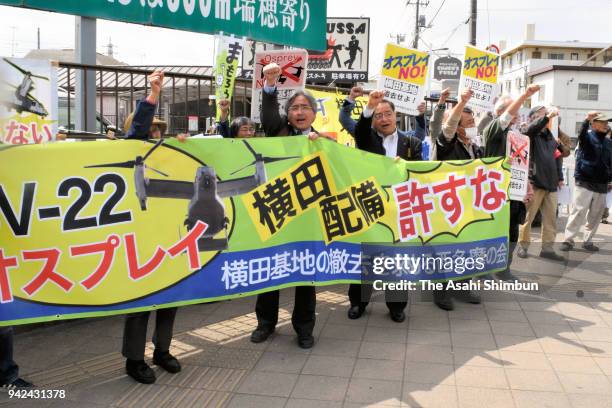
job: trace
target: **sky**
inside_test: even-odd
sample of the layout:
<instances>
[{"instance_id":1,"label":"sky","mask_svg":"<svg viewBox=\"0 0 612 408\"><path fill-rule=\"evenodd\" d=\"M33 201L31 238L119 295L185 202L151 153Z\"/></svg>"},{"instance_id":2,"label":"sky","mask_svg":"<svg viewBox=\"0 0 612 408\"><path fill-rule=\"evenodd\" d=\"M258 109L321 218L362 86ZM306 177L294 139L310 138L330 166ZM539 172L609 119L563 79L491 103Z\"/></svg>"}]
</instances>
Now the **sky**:
<instances>
[{"instance_id":1,"label":"sky","mask_svg":"<svg viewBox=\"0 0 612 408\"><path fill-rule=\"evenodd\" d=\"M583 0L579 2L564 0L478 0L478 12L477 45L484 47L490 43L499 44L499 40L506 40L508 44L518 43L524 38L525 24L536 23L535 39L560 41L575 40L594 42L612 42L612 0ZM131 65L211 65L213 50L213 40L211 35L184 32L102 20L97 21L97 52L106 53L106 45L112 40L116 58ZM74 16L0 6L0 55L21 57L37 46L37 28L41 29L41 48L74 48ZM327 16L346 17L370 17L370 74L377 72L383 59L384 44L394 40L396 34L406 34L406 43L411 45L414 29L415 9L413 5L406 6L406 0L328 0ZM464 24L470 15L470 0L430 0L427 7L420 7L429 24L437 12L431 27L423 30L420 48L424 50L448 47L452 53L461 54L468 39L468 25ZM318 0L310 0L311 7Z\"/></svg>"}]
</instances>

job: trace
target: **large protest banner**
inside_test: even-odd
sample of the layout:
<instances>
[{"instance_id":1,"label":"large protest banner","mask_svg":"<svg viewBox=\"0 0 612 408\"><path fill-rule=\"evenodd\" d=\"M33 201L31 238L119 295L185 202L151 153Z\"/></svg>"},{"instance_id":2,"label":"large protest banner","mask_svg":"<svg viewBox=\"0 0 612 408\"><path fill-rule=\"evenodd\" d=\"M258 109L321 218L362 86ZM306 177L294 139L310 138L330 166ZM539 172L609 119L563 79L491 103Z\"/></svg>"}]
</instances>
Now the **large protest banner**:
<instances>
[{"instance_id":1,"label":"large protest banner","mask_svg":"<svg viewBox=\"0 0 612 408\"><path fill-rule=\"evenodd\" d=\"M340 110L347 96L338 92L331 92L319 91L308 89L308 90L318 102L318 114L313 126L317 131L332 136L337 142L346 146L355 147L355 141L353 137L343 128L338 119ZM364 108L367 104L367 97L359 97L355 102L354 107L351 112L351 118L357 122Z\"/></svg>"},{"instance_id":2,"label":"large protest banner","mask_svg":"<svg viewBox=\"0 0 612 408\"><path fill-rule=\"evenodd\" d=\"M313 142L301 137L273 138L164 141L162 145L132 140L0 147L0 325L114 314L232 298L297 285L322 285L360 281L362 243L409 243L406 252L416 257L433 250L455 259L468 255L483 258L483 269L413 270L405 279L453 279L500 270L506 267L508 219L507 191L510 175L501 158L461 162L398 162L322 139Z\"/></svg>"},{"instance_id":3,"label":"large protest banner","mask_svg":"<svg viewBox=\"0 0 612 408\"><path fill-rule=\"evenodd\" d=\"M308 61L308 51L296 49L297 50L275 50L256 52L255 57L254 76L252 82L251 119L259 124L261 120L262 96L264 90L265 82L263 72L263 68L270 63L277 63L281 69L281 73L276 87L278 92L277 96L279 105L279 110L284 114L284 107L286 102L296 90L303 90L305 86Z\"/></svg>"},{"instance_id":4,"label":"large protest banner","mask_svg":"<svg viewBox=\"0 0 612 408\"><path fill-rule=\"evenodd\" d=\"M324 51L326 47L325 33L326 29L327 0L288 0L270 1L238 0L234 1L226 0L99 0L0 0L0 4L12 6L44 10L83 16L204 33L212 33L223 32L254 39Z\"/></svg>"},{"instance_id":5,"label":"large protest banner","mask_svg":"<svg viewBox=\"0 0 612 408\"><path fill-rule=\"evenodd\" d=\"M459 92L468 88L473 91L473 95L467 106L477 111L481 111L488 112L493 111L495 100L498 91L497 87L500 55L486 51L467 45L464 56L463 67L459 87Z\"/></svg>"},{"instance_id":6,"label":"large protest banner","mask_svg":"<svg viewBox=\"0 0 612 408\"><path fill-rule=\"evenodd\" d=\"M385 98L392 101L395 105L397 111L403 113L416 116L418 113L417 106L424 100L428 69L429 59L428 53L403 47L393 44L387 44L381 74L378 83L378 88L385 90Z\"/></svg>"},{"instance_id":7,"label":"large protest banner","mask_svg":"<svg viewBox=\"0 0 612 408\"><path fill-rule=\"evenodd\" d=\"M10 144L23 144L48 142L54 140L57 132L58 106L57 77L57 71L50 61L29 59L11 58L0 58L0 142Z\"/></svg>"}]
</instances>

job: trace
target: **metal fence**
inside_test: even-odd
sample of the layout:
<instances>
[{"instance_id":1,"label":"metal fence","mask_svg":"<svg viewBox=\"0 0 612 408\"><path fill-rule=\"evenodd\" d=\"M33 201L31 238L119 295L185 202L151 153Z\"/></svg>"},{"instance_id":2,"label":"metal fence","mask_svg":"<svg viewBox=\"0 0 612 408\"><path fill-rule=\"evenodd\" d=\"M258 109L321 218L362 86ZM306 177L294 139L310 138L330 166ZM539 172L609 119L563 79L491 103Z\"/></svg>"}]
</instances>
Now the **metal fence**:
<instances>
[{"instance_id":1,"label":"metal fence","mask_svg":"<svg viewBox=\"0 0 612 408\"><path fill-rule=\"evenodd\" d=\"M197 131L192 129L191 133L205 132L214 122L216 107L214 100L214 80L211 67L195 66L145 66L141 67L90 65L60 62L58 75L59 97L59 126L69 130L84 130L75 128L76 119L75 96L77 71L96 73L96 128L101 133L106 133L109 127L113 126L122 133L125 120L134 109L138 100L145 98L149 91L147 76L157 69L164 70L165 76L156 115L167 123L167 134L172 135L189 131L188 121L190 116L197 116ZM252 80L237 78L231 107L233 116L250 116L251 106L251 94ZM307 85L311 89L348 93L348 88ZM413 127L408 125L404 115L398 115L400 128Z\"/></svg>"},{"instance_id":2,"label":"metal fence","mask_svg":"<svg viewBox=\"0 0 612 408\"><path fill-rule=\"evenodd\" d=\"M94 71L96 76L96 128L103 134L110 125L122 130L126 118L134 110L137 100L145 98L149 91L147 76L157 68L165 70L165 77L156 115L168 123L168 134L175 134L188 131L188 117L195 115L198 119L198 131L204 132L216 114L214 100L209 97L214 94L214 79L212 75L205 75L200 72L211 72L210 67L146 67L142 68L115 66L87 65L61 62L58 76L59 96L59 125L67 129L74 130L76 121L75 96L77 71ZM233 115L250 115L250 105L251 81L237 79L232 104Z\"/></svg>"}]
</instances>

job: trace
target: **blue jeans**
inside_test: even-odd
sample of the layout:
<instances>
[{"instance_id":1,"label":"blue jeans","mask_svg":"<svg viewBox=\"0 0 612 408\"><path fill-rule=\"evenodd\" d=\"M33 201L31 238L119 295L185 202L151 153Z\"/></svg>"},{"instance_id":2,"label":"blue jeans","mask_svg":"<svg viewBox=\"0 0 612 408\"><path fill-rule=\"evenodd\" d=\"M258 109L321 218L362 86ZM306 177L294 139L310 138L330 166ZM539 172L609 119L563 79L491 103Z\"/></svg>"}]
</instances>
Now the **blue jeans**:
<instances>
[{"instance_id":1,"label":"blue jeans","mask_svg":"<svg viewBox=\"0 0 612 408\"><path fill-rule=\"evenodd\" d=\"M6 327L0 327L0 385L11 383L18 378L18 367L13 358L13 328L10 326Z\"/></svg>"}]
</instances>

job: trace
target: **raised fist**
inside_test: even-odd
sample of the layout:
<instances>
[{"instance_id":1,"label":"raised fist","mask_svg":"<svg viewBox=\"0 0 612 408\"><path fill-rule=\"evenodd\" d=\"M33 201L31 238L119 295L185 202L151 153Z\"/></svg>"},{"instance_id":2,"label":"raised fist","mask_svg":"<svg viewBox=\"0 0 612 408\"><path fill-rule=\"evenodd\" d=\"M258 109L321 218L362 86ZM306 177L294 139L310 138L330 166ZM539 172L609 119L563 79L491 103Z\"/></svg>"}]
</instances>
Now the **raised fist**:
<instances>
[{"instance_id":1,"label":"raised fist","mask_svg":"<svg viewBox=\"0 0 612 408\"><path fill-rule=\"evenodd\" d=\"M275 63L270 63L263 68L263 73L265 80L265 85L271 87L275 86L281 74L281 68Z\"/></svg>"},{"instance_id":2,"label":"raised fist","mask_svg":"<svg viewBox=\"0 0 612 408\"><path fill-rule=\"evenodd\" d=\"M532 96L540 90L540 86L535 84L534 84L527 86L526 93L527 97L531 97Z\"/></svg>"},{"instance_id":3,"label":"raised fist","mask_svg":"<svg viewBox=\"0 0 612 408\"><path fill-rule=\"evenodd\" d=\"M368 108L374 110L378 105L378 104L384 100L385 95L384 91L379 90L375 90L370 93L369 96L368 104Z\"/></svg>"},{"instance_id":4,"label":"raised fist","mask_svg":"<svg viewBox=\"0 0 612 408\"><path fill-rule=\"evenodd\" d=\"M417 112L418 110L419 115L421 115L425 114L426 110L426 104L423 100L417 107Z\"/></svg>"},{"instance_id":5,"label":"raised fist","mask_svg":"<svg viewBox=\"0 0 612 408\"><path fill-rule=\"evenodd\" d=\"M439 105L445 104L447 98L449 97L450 93L450 88L445 88L445 89L441 91L438 103Z\"/></svg>"},{"instance_id":6,"label":"raised fist","mask_svg":"<svg viewBox=\"0 0 612 408\"><path fill-rule=\"evenodd\" d=\"M468 102L470 102L469 101L473 95L473 91L470 89L466 89L462 91L460 95L460 101L464 103L464 104Z\"/></svg>"},{"instance_id":7,"label":"raised fist","mask_svg":"<svg viewBox=\"0 0 612 408\"><path fill-rule=\"evenodd\" d=\"M151 87L151 93L156 96L159 96L163 84L164 76L164 72L160 70L156 70L156 71L149 75L148 77L148 81Z\"/></svg>"},{"instance_id":8,"label":"raised fist","mask_svg":"<svg viewBox=\"0 0 612 408\"><path fill-rule=\"evenodd\" d=\"M355 100L359 97L363 96L364 95L364 91L362 87L358 86L356 86L351 88L349 96L350 99Z\"/></svg>"},{"instance_id":9,"label":"raised fist","mask_svg":"<svg viewBox=\"0 0 612 408\"><path fill-rule=\"evenodd\" d=\"M221 116L221 120L223 121L227 120L227 119L229 115L230 105L230 101L227 99L220 99L218 103L218 109L220 110Z\"/></svg>"},{"instance_id":10,"label":"raised fist","mask_svg":"<svg viewBox=\"0 0 612 408\"><path fill-rule=\"evenodd\" d=\"M591 121L598 115L601 113L597 111L591 111L587 113L586 120Z\"/></svg>"}]
</instances>

